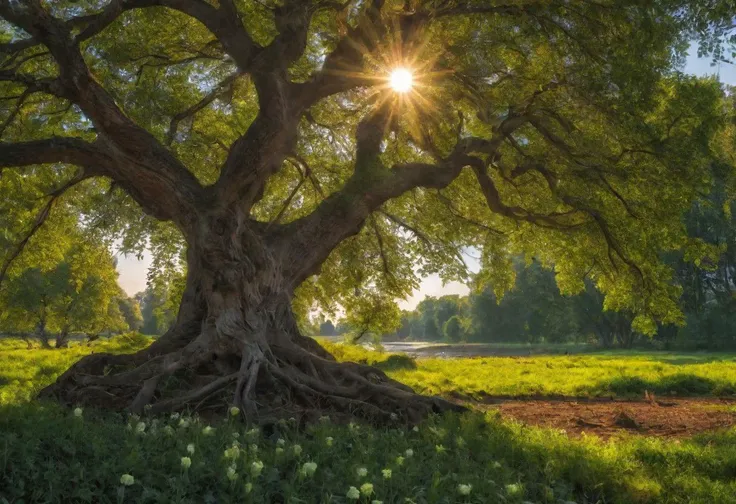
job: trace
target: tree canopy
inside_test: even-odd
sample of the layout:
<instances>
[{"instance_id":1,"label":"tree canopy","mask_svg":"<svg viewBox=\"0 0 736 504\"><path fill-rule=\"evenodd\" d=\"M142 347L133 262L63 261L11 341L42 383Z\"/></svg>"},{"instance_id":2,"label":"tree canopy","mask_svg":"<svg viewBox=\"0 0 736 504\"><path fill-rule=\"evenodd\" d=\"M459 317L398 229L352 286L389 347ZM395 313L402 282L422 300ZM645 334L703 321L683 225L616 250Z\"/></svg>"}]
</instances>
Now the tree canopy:
<instances>
[{"instance_id":1,"label":"tree canopy","mask_svg":"<svg viewBox=\"0 0 736 504\"><path fill-rule=\"evenodd\" d=\"M711 252L704 242L688 237L681 215L709 188L712 141L724 121L722 91L717 82L693 78L677 71L690 39L700 37L704 50L714 54L731 29L729 11L712 2L547 0L306 1L192 0L0 0L0 139L2 178L20 187L2 201L9 214L1 277L63 200L81 222L107 240L119 239L125 252L151 248L156 259L154 273L186 270L180 314L162 343L134 358L140 372L129 374L133 408L171 409L236 380L235 402L251 412L258 372L310 397L325 393L320 372L298 364L293 350L274 358L274 349L293 345L328 358L298 334L292 311L303 314L315 304L361 308L356 316L367 317L372 306L389 306L412 290L421 274L438 272L444 279L468 279L461 252L471 247L482 251L480 284L492 282L498 296L514 283L513 255L554 267L562 292L581 292L588 278L604 295L607 308L632 311L636 329L652 333L656 322L681 320L671 268L660 260L663 251L683 250L694 260ZM210 378L213 357L227 354L241 362L240 368L180 398L161 399L157 381L194 362ZM391 74L398 68L412 73L412 88L392 89ZM171 351L174 365L140 364L154 354ZM69 373L54 393L89 386ZM398 391L383 413L406 405ZM100 365L92 359L78 366L89 374ZM283 373L280 361L300 369Z\"/></svg>"}]
</instances>

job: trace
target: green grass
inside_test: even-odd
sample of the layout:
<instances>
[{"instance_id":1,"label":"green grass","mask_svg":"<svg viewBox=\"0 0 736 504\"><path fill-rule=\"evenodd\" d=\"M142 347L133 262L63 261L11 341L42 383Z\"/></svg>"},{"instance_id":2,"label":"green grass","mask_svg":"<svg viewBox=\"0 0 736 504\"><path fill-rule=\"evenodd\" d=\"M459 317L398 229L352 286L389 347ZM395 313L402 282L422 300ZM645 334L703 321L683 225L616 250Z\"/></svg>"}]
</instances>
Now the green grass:
<instances>
[{"instance_id":1,"label":"green grass","mask_svg":"<svg viewBox=\"0 0 736 504\"><path fill-rule=\"evenodd\" d=\"M4 404L0 406L0 502L190 503L354 503L346 497L349 489L370 482L375 493L358 501L366 504L375 499L388 503L628 503L736 503L736 429L680 441L627 437L604 442L594 438L571 439L555 430L528 427L490 414L468 414L431 418L415 430L338 425L328 421L305 427L287 421L268 431L248 434L249 428L231 417L212 422L214 430L207 436L203 419L184 417L188 425L167 416L141 419L87 409L79 416L54 404L26 401L32 391L51 381L72 362L88 351L131 351L147 343L146 339L130 337L62 350L26 350L24 345L0 342L0 373L6 381L0 384ZM517 393L510 384L514 378L503 375L517 367L545 374L551 393L566 391L565 378L546 370L550 358L516 359L470 359L418 361L349 347L330 347L339 358L375 362L393 376L404 376L415 386L430 371L451 382L443 391L507 390ZM733 364L726 355L720 361L670 364L652 355L587 355L583 357L561 357L555 372L562 374L581 369L603 382L622 366L630 376L654 382L661 372L653 369L660 365L667 375L670 366L723 383L732 382ZM306 461L317 464L313 476L301 473ZM469 496L459 495L458 485L473 485ZM132 486L120 485L123 474L134 476ZM264 463L260 475L251 473L255 461ZM189 455L192 466L184 470L180 461ZM391 469L391 479L384 479L381 470ZM194 454L187 453L188 444L194 444ZM463 372L474 374L459 381Z\"/></svg>"},{"instance_id":2,"label":"green grass","mask_svg":"<svg viewBox=\"0 0 736 504\"><path fill-rule=\"evenodd\" d=\"M397 356L387 353L367 351L361 347L324 343L339 359L356 361L379 365L392 377L426 394L459 394L475 397L487 395L512 396L542 395L549 396L641 396L645 390L661 395L736 395L736 354L676 354L660 352L606 352L577 355L556 355L525 357L496 357L447 359L435 358L413 360L404 356L399 364Z\"/></svg>"}]
</instances>

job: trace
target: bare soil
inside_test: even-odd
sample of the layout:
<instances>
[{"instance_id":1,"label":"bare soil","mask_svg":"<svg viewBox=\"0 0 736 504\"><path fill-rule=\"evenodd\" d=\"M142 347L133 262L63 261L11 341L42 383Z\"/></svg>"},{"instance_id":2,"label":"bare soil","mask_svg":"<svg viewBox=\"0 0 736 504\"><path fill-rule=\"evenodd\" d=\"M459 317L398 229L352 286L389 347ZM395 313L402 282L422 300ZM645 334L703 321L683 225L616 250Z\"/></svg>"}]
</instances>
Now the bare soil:
<instances>
[{"instance_id":1,"label":"bare soil","mask_svg":"<svg viewBox=\"0 0 736 504\"><path fill-rule=\"evenodd\" d=\"M592 434L605 439L624 433L639 435L678 438L691 436L703 432L727 428L736 424L736 399L714 398L668 398L653 398L638 400L571 398L542 399L536 398L490 398L475 405L482 409L497 409L503 417L515 419L524 423L563 430L572 435Z\"/></svg>"}]
</instances>

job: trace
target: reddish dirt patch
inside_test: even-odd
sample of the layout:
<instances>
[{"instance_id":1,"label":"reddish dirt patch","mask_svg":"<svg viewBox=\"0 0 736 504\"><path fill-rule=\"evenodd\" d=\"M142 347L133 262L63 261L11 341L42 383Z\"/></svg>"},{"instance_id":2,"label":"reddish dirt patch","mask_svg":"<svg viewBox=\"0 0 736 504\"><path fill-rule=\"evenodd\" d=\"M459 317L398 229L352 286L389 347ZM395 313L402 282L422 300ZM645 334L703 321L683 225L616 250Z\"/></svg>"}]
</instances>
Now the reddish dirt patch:
<instances>
[{"instance_id":1,"label":"reddish dirt patch","mask_svg":"<svg viewBox=\"0 0 736 504\"><path fill-rule=\"evenodd\" d=\"M700 398L670 398L659 400L642 401L578 399L574 398L550 400L530 399L517 399L494 399L492 404L482 404L481 409L497 409L503 417L511 418L530 424L553 428L562 429L571 435L592 434L605 438L624 433L652 436L671 437L685 437L706 431L721 429L736 425L736 399Z\"/></svg>"}]
</instances>

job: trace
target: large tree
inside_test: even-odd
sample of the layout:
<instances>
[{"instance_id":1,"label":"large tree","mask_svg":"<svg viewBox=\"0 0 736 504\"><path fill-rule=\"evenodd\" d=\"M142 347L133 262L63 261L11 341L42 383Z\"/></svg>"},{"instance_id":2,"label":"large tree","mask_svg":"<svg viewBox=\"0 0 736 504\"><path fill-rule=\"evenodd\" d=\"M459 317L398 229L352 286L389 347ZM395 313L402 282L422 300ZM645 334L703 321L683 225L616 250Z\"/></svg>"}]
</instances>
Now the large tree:
<instances>
[{"instance_id":1,"label":"large tree","mask_svg":"<svg viewBox=\"0 0 736 504\"><path fill-rule=\"evenodd\" d=\"M674 72L688 35L685 22L707 2L600 0L349 0L342 2L315 0L0 0L0 105L0 163L20 181L52 178L48 191L21 205L22 190L11 193L17 205L37 211L4 252L2 275L61 199L71 199L86 226L120 239L126 252L151 247L162 268L175 265L179 249L186 248L186 283L176 323L149 348L133 355L94 354L81 360L42 393L67 402L158 412L186 407L236 404L250 418L268 411L331 409L380 420L417 418L450 406L439 399L419 396L374 368L336 361L313 341L299 334L297 319L316 302L350 304L367 296L393 298L409 294L419 274L440 273L444 279L468 277L461 251L473 246L482 252L483 278L501 287L513 281L513 267L504 258L519 253L556 266L558 283L567 291L581 290L588 277L605 293L610 307L631 309L641 330L679 316L670 270L659 261L659 251L688 246L680 216L705 184L709 138L718 125L720 88ZM390 76L397 67L409 70L413 81L394 82Z\"/></svg>"}]
</instances>

